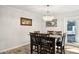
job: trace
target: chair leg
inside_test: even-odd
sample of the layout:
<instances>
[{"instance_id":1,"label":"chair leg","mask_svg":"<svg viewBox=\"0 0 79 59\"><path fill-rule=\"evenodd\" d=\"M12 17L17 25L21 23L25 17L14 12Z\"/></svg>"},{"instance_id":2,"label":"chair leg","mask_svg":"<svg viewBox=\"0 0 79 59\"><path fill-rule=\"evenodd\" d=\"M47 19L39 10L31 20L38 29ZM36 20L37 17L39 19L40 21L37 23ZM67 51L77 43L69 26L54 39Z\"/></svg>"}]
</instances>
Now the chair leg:
<instances>
[{"instance_id":1,"label":"chair leg","mask_svg":"<svg viewBox=\"0 0 79 59\"><path fill-rule=\"evenodd\" d=\"M37 52L39 55L39 46L37 46Z\"/></svg>"},{"instance_id":2,"label":"chair leg","mask_svg":"<svg viewBox=\"0 0 79 59\"><path fill-rule=\"evenodd\" d=\"M31 44L30 46L31 50L31 55L33 52L33 45Z\"/></svg>"},{"instance_id":3,"label":"chair leg","mask_svg":"<svg viewBox=\"0 0 79 59\"><path fill-rule=\"evenodd\" d=\"M63 45L61 48L61 54L63 54L64 53L65 55L65 50Z\"/></svg>"}]
</instances>

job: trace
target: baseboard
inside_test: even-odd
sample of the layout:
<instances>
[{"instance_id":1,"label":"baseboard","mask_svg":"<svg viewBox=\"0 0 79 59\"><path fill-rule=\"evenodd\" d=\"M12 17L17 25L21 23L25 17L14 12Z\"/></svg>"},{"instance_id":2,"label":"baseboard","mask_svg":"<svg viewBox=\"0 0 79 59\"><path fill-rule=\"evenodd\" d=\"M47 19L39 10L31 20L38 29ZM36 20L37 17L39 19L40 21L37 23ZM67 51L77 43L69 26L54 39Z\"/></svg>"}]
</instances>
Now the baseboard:
<instances>
[{"instance_id":1,"label":"baseboard","mask_svg":"<svg viewBox=\"0 0 79 59\"><path fill-rule=\"evenodd\" d=\"M25 43L14 47L2 50L0 50L0 53L5 52L10 50L15 49L19 47L23 47L22 46L30 44L30 42L26 43Z\"/></svg>"}]
</instances>

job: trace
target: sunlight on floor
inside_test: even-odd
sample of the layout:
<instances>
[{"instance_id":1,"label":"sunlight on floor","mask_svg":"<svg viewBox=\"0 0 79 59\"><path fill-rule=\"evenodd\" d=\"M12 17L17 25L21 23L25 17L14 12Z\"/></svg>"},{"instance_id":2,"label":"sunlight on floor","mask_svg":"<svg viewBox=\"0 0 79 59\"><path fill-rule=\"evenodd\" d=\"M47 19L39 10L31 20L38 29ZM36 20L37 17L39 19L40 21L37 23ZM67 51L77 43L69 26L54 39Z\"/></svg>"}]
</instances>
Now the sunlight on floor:
<instances>
[{"instance_id":1,"label":"sunlight on floor","mask_svg":"<svg viewBox=\"0 0 79 59\"><path fill-rule=\"evenodd\" d=\"M68 51L76 53L79 53L79 43L69 43L65 46L65 50Z\"/></svg>"},{"instance_id":2,"label":"sunlight on floor","mask_svg":"<svg viewBox=\"0 0 79 59\"><path fill-rule=\"evenodd\" d=\"M64 50L76 53L79 53L79 48L77 47L70 46L66 46L66 49Z\"/></svg>"}]
</instances>

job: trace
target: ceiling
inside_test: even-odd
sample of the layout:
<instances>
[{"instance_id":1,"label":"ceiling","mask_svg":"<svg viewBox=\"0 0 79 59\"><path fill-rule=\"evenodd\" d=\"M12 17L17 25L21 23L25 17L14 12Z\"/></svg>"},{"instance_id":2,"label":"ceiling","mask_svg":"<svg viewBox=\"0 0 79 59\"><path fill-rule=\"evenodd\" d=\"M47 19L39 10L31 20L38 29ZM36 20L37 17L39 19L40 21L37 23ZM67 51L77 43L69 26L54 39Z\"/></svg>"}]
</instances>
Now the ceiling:
<instances>
[{"instance_id":1,"label":"ceiling","mask_svg":"<svg viewBox=\"0 0 79 59\"><path fill-rule=\"evenodd\" d=\"M9 5L10 7L18 8L18 9L21 9L27 11L33 12L41 15L46 15L47 10L49 10L49 13L50 15L68 15L71 16L71 15L79 15L78 11L79 12L79 5L51 5L48 7L46 5ZM47 9L48 8L48 9Z\"/></svg>"}]
</instances>

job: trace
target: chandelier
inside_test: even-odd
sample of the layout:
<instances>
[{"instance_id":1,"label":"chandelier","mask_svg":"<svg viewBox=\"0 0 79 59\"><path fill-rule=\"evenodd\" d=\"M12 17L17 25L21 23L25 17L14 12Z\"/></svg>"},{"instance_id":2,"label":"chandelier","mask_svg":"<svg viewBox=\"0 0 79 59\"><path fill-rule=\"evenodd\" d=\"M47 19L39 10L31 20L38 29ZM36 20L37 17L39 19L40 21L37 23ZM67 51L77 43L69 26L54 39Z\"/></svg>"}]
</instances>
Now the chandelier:
<instances>
[{"instance_id":1,"label":"chandelier","mask_svg":"<svg viewBox=\"0 0 79 59\"><path fill-rule=\"evenodd\" d=\"M51 21L56 18L48 13L50 13L49 9L50 5L46 5L47 8L46 15L43 16L43 20L46 21Z\"/></svg>"}]
</instances>

